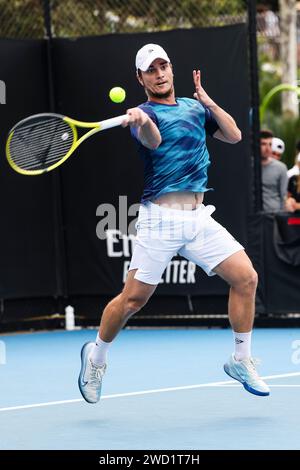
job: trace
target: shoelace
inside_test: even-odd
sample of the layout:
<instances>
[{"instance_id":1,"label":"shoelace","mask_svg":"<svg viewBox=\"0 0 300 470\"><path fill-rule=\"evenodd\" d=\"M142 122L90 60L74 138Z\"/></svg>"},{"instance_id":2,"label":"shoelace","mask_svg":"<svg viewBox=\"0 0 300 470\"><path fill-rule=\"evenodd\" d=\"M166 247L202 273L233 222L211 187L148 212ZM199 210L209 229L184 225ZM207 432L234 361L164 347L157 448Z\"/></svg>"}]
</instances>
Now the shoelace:
<instances>
[{"instance_id":1,"label":"shoelace","mask_svg":"<svg viewBox=\"0 0 300 470\"><path fill-rule=\"evenodd\" d=\"M251 358L243 361L242 362L245 366L249 372L251 372L255 379L261 380L257 372L256 368L261 362L259 359L255 358Z\"/></svg>"},{"instance_id":2,"label":"shoelace","mask_svg":"<svg viewBox=\"0 0 300 470\"><path fill-rule=\"evenodd\" d=\"M101 381L106 369L106 365L102 366L104 367L99 367L95 366L91 361L91 365L90 384L94 387L99 387L99 381Z\"/></svg>"}]
</instances>

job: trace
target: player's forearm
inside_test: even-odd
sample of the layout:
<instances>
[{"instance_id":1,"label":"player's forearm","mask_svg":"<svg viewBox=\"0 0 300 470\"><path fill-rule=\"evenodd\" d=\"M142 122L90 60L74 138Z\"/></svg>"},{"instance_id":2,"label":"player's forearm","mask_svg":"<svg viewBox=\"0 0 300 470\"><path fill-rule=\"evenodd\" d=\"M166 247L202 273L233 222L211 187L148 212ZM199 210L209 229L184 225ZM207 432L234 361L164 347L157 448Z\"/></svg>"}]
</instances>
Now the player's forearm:
<instances>
[{"instance_id":1,"label":"player's forearm","mask_svg":"<svg viewBox=\"0 0 300 470\"><path fill-rule=\"evenodd\" d=\"M241 139L241 131L237 126L235 120L225 111L215 103L208 106L212 114L219 126L221 132L228 142L233 143L238 143Z\"/></svg>"},{"instance_id":2,"label":"player's forearm","mask_svg":"<svg viewBox=\"0 0 300 470\"><path fill-rule=\"evenodd\" d=\"M142 144L146 147L150 149L157 149L161 142L161 136L159 131L157 127L154 123L149 117L146 122L141 126L139 127L138 136L139 139Z\"/></svg>"}]
</instances>

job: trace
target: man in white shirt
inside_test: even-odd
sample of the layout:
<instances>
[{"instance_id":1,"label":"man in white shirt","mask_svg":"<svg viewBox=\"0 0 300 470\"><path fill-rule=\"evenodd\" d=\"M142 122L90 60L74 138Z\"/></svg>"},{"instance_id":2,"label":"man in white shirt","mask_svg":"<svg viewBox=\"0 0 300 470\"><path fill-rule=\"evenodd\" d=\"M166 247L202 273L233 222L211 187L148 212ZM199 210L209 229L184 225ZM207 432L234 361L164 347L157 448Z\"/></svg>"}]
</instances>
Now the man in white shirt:
<instances>
[{"instance_id":1,"label":"man in white shirt","mask_svg":"<svg viewBox=\"0 0 300 470\"><path fill-rule=\"evenodd\" d=\"M292 168L287 171L287 175L289 179L293 176L298 176L300 173L300 153L298 153L295 160L295 164Z\"/></svg>"}]
</instances>

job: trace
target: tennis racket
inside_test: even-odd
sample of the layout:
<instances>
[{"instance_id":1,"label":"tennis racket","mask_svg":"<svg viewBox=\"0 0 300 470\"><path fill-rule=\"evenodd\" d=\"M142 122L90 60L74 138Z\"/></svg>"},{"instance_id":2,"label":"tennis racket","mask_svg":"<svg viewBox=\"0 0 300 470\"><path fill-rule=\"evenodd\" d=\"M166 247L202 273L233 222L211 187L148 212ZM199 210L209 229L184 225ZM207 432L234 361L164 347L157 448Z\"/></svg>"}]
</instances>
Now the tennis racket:
<instances>
[{"instance_id":1,"label":"tennis racket","mask_svg":"<svg viewBox=\"0 0 300 470\"><path fill-rule=\"evenodd\" d=\"M100 131L121 125L128 117L126 114L98 122L82 122L62 115L51 113L44 113L31 116L19 122L10 130L6 144L6 157L11 167L16 171L24 175L38 175L55 169L69 158L82 142L91 136ZM91 129L80 137L78 135L78 128Z\"/></svg>"}]
</instances>

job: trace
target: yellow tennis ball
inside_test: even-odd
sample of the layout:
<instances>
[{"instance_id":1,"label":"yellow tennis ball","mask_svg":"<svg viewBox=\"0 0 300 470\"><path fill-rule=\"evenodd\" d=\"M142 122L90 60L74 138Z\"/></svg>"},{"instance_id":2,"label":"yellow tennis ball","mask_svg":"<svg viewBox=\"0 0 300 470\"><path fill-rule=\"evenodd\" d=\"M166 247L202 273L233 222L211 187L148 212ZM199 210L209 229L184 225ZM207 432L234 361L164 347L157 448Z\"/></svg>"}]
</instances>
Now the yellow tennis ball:
<instances>
[{"instance_id":1,"label":"yellow tennis ball","mask_svg":"<svg viewBox=\"0 0 300 470\"><path fill-rule=\"evenodd\" d=\"M120 103L123 102L126 96L126 93L124 89L120 87L115 87L111 89L109 93L109 96L112 101L116 103Z\"/></svg>"}]
</instances>

